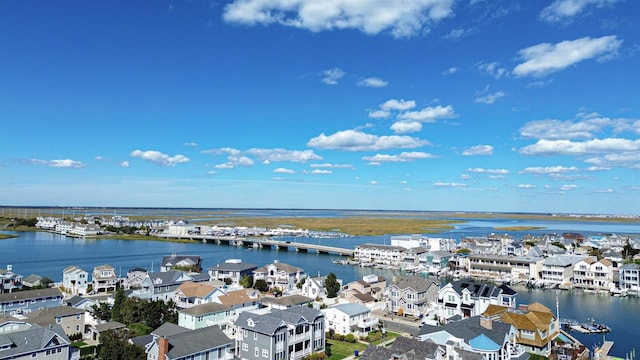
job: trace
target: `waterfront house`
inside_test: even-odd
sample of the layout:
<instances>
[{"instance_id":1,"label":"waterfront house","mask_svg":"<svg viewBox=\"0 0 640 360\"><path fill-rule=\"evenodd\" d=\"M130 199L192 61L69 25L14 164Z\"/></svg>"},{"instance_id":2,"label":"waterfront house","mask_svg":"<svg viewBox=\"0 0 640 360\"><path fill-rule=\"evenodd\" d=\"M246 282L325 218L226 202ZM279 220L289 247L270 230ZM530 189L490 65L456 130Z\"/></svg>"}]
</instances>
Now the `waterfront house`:
<instances>
[{"instance_id":1,"label":"waterfront house","mask_svg":"<svg viewBox=\"0 0 640 360\"><path fill-rule=\"evenodd\" d=\"M420 256L428 251L422 247L413 247L415 248L410 248L403 252L401 261L399 265L400 269L410 270L414 270L419 263Z\"/></svg>"},{"instance_id":2,"label":"waterfront house","mask_svg":"<svg viewBox=\"0 0 640 360\"><path fill-rule=\"evenodd\" d=\"M298 288L295 286L305 277L305 273L303 269L284 263L279 262L278 260L274 260L274 263L268 264L253 271L254 277L254 282L258 280L265 280L269 288L269 289L278 288L284 293Z\"/></svg>"},{"instance_id":3,"label":"waterfront house","mask_svg":"<svg viewBox=\"0 0 640 360\"><path fill-rule=\"evenodd\" d=\"M137 289L141 288L143 282L147 275L148 271L143 268L137 267L127 271L127 276L123 279L122 284L123 288L127 290L132 289Z\"/></svg>"},{"instance_id":4,"label":"waterfront house","mask_svg":"<svg viewBox=\"0 0 640 360\"><path fill-rule=\"evenodd\" d=\"M160 337L156 336L153 339L147 350L147 360L171 360L194 359L225 360L229 360L233 359L234 355L232 350L234 341L225 335L218 326L212 326L203 328L181 332L167 336Z\"/></svg>"},{"instance_id":5,"label":"waterfront house","mask_svg":"<svg viewBox=\"0 0 640 360\"><path fill-rule=\"evenodd\" d=\"M160 267L160 272L166 272L172 270L180 270L185 271L191 273L199 273L203 270L201 266L202 262L200 256L194 255L178 255L174 253L168 256L163 256Z\"/></svg>"},{"instance_id":6,"label":"waterfront house","mask_svg":"<svg viewBox=\"0 0 640 360\"><path fill-rule=\"evenodd\" d=\"M497 359L508 360L520 356L524 354L524 349L510 340L515 338L516 330L511 324L495 321L487 317L478 316L474 316L458 321L449 323L442 326L423 325L418 332L416 339L423 341L432 341L441 346L454 345L459 348L481 355L483 360L493 360Z\"/></svg>"},{"instance_id":7,"label":"waterfront house","mask_svg":"<svg viewBox=\"0 0 640 360\"><path fill-rule=\"evenodd\" d=\"M438 295L439 286L433 278L426 278L415 276L394 276L391 282L384 291L384 298L386 311L400 315L420 317L427 313L429 309L436 306L436 302Z\"/></svg>"},{"instance_id":8,"label":"waterfront house","mask_svg":"<svg viewBox=\"0 0 640 360\"><path fill-rule=\"evenodd\" d=\"M96 236L102 233L102 230L99 225L95 224L87 224L77 222L79 223L73 223L71 229L67 231L68 234L83 237L92 236Z\"/></svg>"},{"instance_id":9,"label":"waterfront house","mask_svg":"<svg viewBox=\"0 0 640 360\"><path fill-rule=\"evenodd\" d=\"M320 311L304 306L299 306L264 314L257 314L249 312L241 313L235 323L236 327L235 346L236 356L241 359L254 360L299 360L313 353L325 351L325 339L324 315Z\"/></svg>"},{"instance_id":10,"label":"waterfront house","mask_svg":"<svg viewBox=\"0 0 640 360\"><path fill-rule=\"evenodd\" d=\"M23 285L23 276L12 271L12 265L7 265L6 270L0 268L0 293L10 293L13 291L22 289Z\"/></svg>"},{"instance_id":11,"label":"waterfront house","mask_svg":"<svg viewBox=\"0 0 640 360\"><path fill-rule=\"evenodd\" d=\"M377 264L391 266L399 266L403 258L403 254L407 249L400 246L383 245L373 244L362 244L356 246L354 250L354 259L361 264Z\"/></svg>"},{"instance_id":12,"label":"waterfront house","mask_svg":"<svg viewBox=\"0 0 640 360\"><path fill-rule=\"evenodd\" d=\"M557 255L544 258L541 279L545 284L554 285L571 285L575 265L581 261L585 260L585 256L573 255Z\"/></svg>"},{"instance_id":13,"label":"waterfront house","mask_svg":"<svg viewBox=\"0 0 640 360\"><path fill-rule=\"evenodd\" d=\"M440 251L430 251L420 254L418 261L421 268L429 272L429 273L436 274L449 267L449 262L453 256L452 252L439 250Z\"/></svg>"},{"instance_id":14,"label":"waterfront house","mask_svg":"<svg viewBox=\"0 0 640 360\"><path fill-rule=\"evenodd\" d=\"M506 306L492 305L485 311L484 316L488 317L494 320L513 325L516 330L515 342L519 345L523 347L526 352L542 355L547 357L551 354L552 342L560 333L560 328L559 321L551 310L545 306L539 303L532 303L528 305L520 305L518 309L514 309Z\"/></svg>"},{"instance_id":15,"label":"waterfront house","mask_svg":"<svg viewBox=\"0 0 640 360\"><path fill-rule=\"evenodd\" d=\"M482 282L477 282L472 279L462 279L444 285L438 292L437 297L438 317L441 322L445 322L455 316L466 318L480 315L491 305L500 305L515 309L517 292L505 284L499 286L495 286Z\"/></svg>"},{"instance_id":16,"label":"waterfront house","mask_svg":"<svg viewBox=\"0 0 640 360\"><path fill-rule=\"evenodd\" d=\"M27 320L30 323L39 325L45 327L55 325L59 325L64 330L65 334L69 336L80 333L84 334L87 329L85 327L85 310L63 305L34 311L30 313L26 314Z\"/></svg>"},{"instance_id":17,"label":"waterfront house","mask_svg":"<svg viewBox=\"0 0 640 360\"><path fill-rule=\"evenodd\" d=\"M143 281L139 290L134 290L131 295L140 298L154 300L162 300L166 302L175 299L175 292L181 284L187 281L196 281L195 275L184 273L186 272L175 270L165 272L152 272L148 273Z\"/></svg>"},{"instance_id":18,"label":"waterfront house","mask_svg":"<svg viewBox=\"0 0 640 360\"><path fill-rule=\"evenodd\" d=\"M605 259L597 260L593 257L588 257L576 263L573 270L573 283L575 287L599 290L609 290L615 286L613 280L613 263L609 260Z\"/></svg>"},{"instance_id":19,"label":"waterfront house","mask_svg":"<svg viewBox=\"0 0 640 360\"><path fill-rule=\"evenodd\" d=\"M325 320L325 330L329 331L333 330L334 332L342 335L353 334L357 336L365 336L368 332L378 328L379 320L371 315L371 311L368 307L353 303L335 305L321 310L323 312Z\"/></svg>"},{"instance_id":20,"label":"waterfront house","mask_svg":"<svg viewBox=\"0 0 640 360\"><path fill-rule=\"evenodd\" d=\"M244 262L240 259L228 259L223 263L219 263L214 267L208 269L208 273L211 279L216 280L225 281L225 279L231 279L232 284L238 285L241 279L246 276L253 276L253 271L257 269L257 266L253 264Z\"/></svg>"},{"instance_id":21,"label":"waterfront house","mask_svg":"<svg viewBox=\"0 0 640 360\"><path fill-rule=\"evenodd\" d=\"M93 290L94 293L109 292L115 292L118 279L115 272L114 267L108 264L98 266L94 267L92 274L92 278Z\"/></svg>"},{"instance_id":22,"label":"waterfront house","mask_svg":"<svg viewBox=\"0 0 640 360\"><path fill-rule=\"evenodd\" d=\"M66 292L72 295L86 295L87 293L89 282L89 276L88 272L74 265L66 267L63 271L63 275L62 286Z\"/></svg>"},{"instance_id":23,"label":"waterfront house","mask_svg":"<svg viewBox=\"0 0 640 360\"><path fill-rule=\"evenodd\" d=\"M364 304L377 301L383 299L384 291L386 287L386 278L373 274L363 275L362 279L348 283L341 293L341 296L350 302Z\"/></svg>"},{"instance_id":24,"label":"waterfront house","mask_svg":"<svg viewBox=\"0 0 640 360\"><path fill-rule=\"evenodd\" d=\"M73 352L70 346L71 342L60 326L54 325L45 327L20 321L5 321L0 323L0 356L0 360L8 359L15 360L31 360L36 359L59 360L79 359L75 352Z\"/></svg>"},{"instance_id":25,"label":"waterfront house","mask_svg":"<svg viewBox=\"0 0 640 360\"><path fill-rule=\"evenodd\" d=\"M25 276L22 281L23 285L24 288L28 288L28 289L42 285L42 279L44 278L39 275L35 274L32 274Z\"/></svg>"},{"instance_id":26,"label":"waterfront house","mask_svg":"<svg viewBox=\"0 0 640 360\"><path fill-rule=\"evenodd\" d=\"M461 347L457 343L452 341L442 345L437 344L430 340L421 341L411 338L401 336L396 338L392 344L388 347L370 345L365 349L364 353L360 355L359 360L446 360L481 360L485 359L481 353L472 352Z\"/></svg>"},{"instance_id":27,"label":"waterfront house","mask_svg":"<svg viewBox=\"0 0 640 360\"><path fill-rule=\"evenodd\" d=\"M640 296L640 265L633 263L629 264L626 264L620 267L619 272L619 285L620 289L625 290L630 294Z\"/></svg>"},{"instance_id":28,"label":"waterfront house","mask_svg":"<svg viewBox=\"0 0 640 360\"><path fill-rule=\"evenodd\" d=\"M493 255L473 254L468 257L469 275L475 277L500 280L508 277L514 280L538 280L543 267L544 257L515 257L500 255Z\"/></svg>"},{"instance_id":29,"label":"waterfront house","mask_svg":"<svg viewBox=\"0 0 640 360\"><path fill-rule=\"evenodd\" d=\"M448 251L456 249L456 241L452 239L427 237L420 234L413 234L411 235L403 235L391 236L390 241L390 245L395 246L402 247L406 249L421 247L429 251Z\"/></svg>"},{"instance_id":30,"label":"waterfront house","mask_svg":"<svg viewBox=\"0 0 640 360\"><path fill-rule=\"evenodd\" d=\"M61 306L63 297L60 291L56 288L47 288L45 289L36 289L0 294L0 314L15 315L29 313L29 312L45 308Z\"/></svg>"}]
</instances>

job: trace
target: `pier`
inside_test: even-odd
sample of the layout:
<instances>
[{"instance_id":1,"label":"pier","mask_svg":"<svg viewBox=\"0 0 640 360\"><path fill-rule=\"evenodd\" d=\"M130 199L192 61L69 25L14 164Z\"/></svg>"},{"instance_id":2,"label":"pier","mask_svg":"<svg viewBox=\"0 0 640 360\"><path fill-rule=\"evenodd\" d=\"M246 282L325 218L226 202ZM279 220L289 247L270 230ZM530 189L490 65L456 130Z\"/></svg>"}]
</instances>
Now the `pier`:
<instances>
[{"instance_id":1,"label":"pier","mask_svg":"<svg viewBox=\"0 0 640 360\"><path fill-rule=\"evenodd\" d=\"M266 238L257 238L230 236L226 236L222 237L218 236L189 234L188 236L179 236L173 235L161 234L156 236L160 238L172 239L187 239L195 241L201 241L207 243L225 244L235 246L244 246L256 248L283 249L287 249L292 248L298 251L308 252L309 250L324 254L336 254L351 257L354 255L354 250L344 248L299 242L274 240Z\"/></svg>"}]
</instances>

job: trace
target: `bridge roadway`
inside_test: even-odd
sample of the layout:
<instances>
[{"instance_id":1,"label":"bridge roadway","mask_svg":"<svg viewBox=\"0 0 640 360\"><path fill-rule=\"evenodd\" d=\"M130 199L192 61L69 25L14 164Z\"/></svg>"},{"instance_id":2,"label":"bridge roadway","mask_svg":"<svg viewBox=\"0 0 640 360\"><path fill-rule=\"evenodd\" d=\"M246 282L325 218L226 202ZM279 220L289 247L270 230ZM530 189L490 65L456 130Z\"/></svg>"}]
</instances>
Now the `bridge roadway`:
<instances>
[{"instance_id":1,"label":"bridge roadway","mask_svg":"<svg viewBox=\"0 0 640 360\"><path fill-rule=\"evenodd\" d=\"M352 257L354 254L354 250L317 244L312 244L299 242L274 240L266 238L258 238L231 236L217 236L192 234L181 236L177 235L157 234L156 236L161 238L186 239L205 242L214 242L218 244L226 243L227 245L267 248L284 249L293 248L297 251L303 251L307 252L311 250L321 253L331 253Z\"/></svg>"}]
</instances>

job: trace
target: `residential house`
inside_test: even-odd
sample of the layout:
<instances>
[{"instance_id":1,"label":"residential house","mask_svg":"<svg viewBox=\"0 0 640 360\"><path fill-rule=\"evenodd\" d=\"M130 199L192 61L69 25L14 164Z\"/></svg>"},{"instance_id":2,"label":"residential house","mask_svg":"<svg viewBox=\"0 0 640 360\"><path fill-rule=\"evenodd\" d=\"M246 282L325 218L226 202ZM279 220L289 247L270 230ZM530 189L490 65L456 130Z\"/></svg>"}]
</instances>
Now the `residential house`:
<instances>
[{"instance_id":1,"label":"residential house","mask_svg":"<svg viewBox=\"0 0 640 360\"><path fill-rule=\"evenodd\" d=\"M63 276L62 285L67 293L74 295L86 295L88 291L89 280L89 276L88 272L74 265L66 267L63 271Z\"/></svg>"},{"instance_id":2,"label":"residential house","mask_svg":"<svg viewBox=\"0 0 640 360\"><path fill-rule=\"evenodd\" d=\"M178 255L174 253L168 256L163 256L162 261L160 267L160 272L166 272L172 270L180 270L191 273L192 272L199 273L203 270L201 266L202 262L200 256L194 255Z\"/></svg>"},{"instance_id":3,"label":"residential house","mask_svg":"<svg viewBox=\"0 0 640 360\"><path fill-rule=\"evenodd\" d=\"M44 278L36 274L31 274L25 277L24 277L22 282L24 287L29 289L35 287L42 285L43 285L42 280Z\"/></svg>"},{"instance_id":4,"label":"residential house","mask_svg":"<svg viewBox=\"0 0 640 360\"><path fill-rule=\"evenodd\" d=\"M588 257L575 264L573 271L573 285L580 288L585 288L599 290L603 289L608 290L612 289L615 286L613 280L613 264L610 260L606 259L597 260L592 257Z\"/></svg>"},{"instance_id":5,"label":"residential house","mask_svg":"<svg viewBox=\"0 0 640 360\"><path fill-rule=\"evenodd\" d=\"M10 293L15 290L20 290L23 286L23 276L12 271L12 265L7 265L6 270L0 268L0 293Z\"/></svg>"},{"instance_id":6,"label":"residential house","mask_svg":"<svg viewBox=\"0 0 640 360\"><path fill-rule=\"evenodd\" d=\"M433 274L437 274L444 270L449 268L449 262L452 258L453 254L449 251L438 250L434 251L429 251L424 253L419 256L419 264L421 268Z\"/></svg>"},{"instance_id":7,"label":"residential house","mask_svg":"<svg viewBox=\"0 0 640 360\"><path fill-rule=\"evenodd\" d=\"M147 276L148 272L146 269L138 267L128 270L127 272L127 276L123 279L122 283L122 287L127 290L133 289L137 289L141 288L144 280Z\"/></svg>"},{"instance_id":8,"label":"residential house","mask_svg":"<svg viewBox=\"0 0 640 360\"><path fill-rule=\"evenodd\" d=\"M207 326L218 325L225 333L232 334L235 330L233 324L241 312L255 310L261 307L262 303L262 298L259 292L252 289L241 289L227 292L220 290L215 292L216 297L212 298L210 302L197 305L184 309L178 311L178 325L191 329L195 329Z\"/></svg>"},{"instance_id":9,"label":"residential house","mask_svg":"<svg viewBox=\"0 0 640 360\"><path fill-rule=\"evenodd\" d=\"M79 333L84 334L85 330L85 310L63 305L34 311L26 315L28 322L42 326L59 325L64 331L66 335L71 336Z\"/></svg>"},{"instance_id":10,"label":"residential house","mask_svg":"<svg viewBox=\"0 0 640 360\"><path fill-rule=\"evenodd\" d=\"M492 305L485 311L484 315L494 320L513 325L516 330L515 342L524 348L526 352L538 354L548 357L551 353L552 347L552 342L560 333L560 326L559 321L551 310L545 306L539 303L532 303L528 305L520 305L517 310L509 307L496 305Z\"/></svg>"},{"instance_id":11,"label":"residential house","mask_svg":"<svg viewBox=\"0 0 640 360\"><path fill-rule=\"evenodd\" d=\"M489 305L498 305L515 308L517 292L508 286L504 284L497 286L482 282L477 282L472 279L462 279L444 285L438 292L438 317L441 322L445 322L455 316L466 318L480 315L485 312Z\"/></svg>"},{"instance_id":12,"label":"residential house","mask_svg":"<svg viewBox=\"0 0 640 360\"><path fill-rule=\"evenodd\" d=\"M138 297L144 299L169 301L175 299L175 292L181 284L187 281L194 281L199 280L195 275L176 270L173 270L165 272L151 272L147 274L141 285L140 289L134 290L131 296Z\"/></svg>"},{"instance_id":13,"label":"residential house","mask_svg":"<svg viewBox=\"0 0 640 360\"><path fill-rule=\"evenodd\" d=\"M585 256L573 255L556 255L544 258L542 271L541 280L550 285L571 285L574 271L574 266L579 262L585 259Z\"/></svg>"},{"instance_id":14,"label":"residential house","mask_svg":"<svg viewBox=\"0 0 640 360\"><path fill-rule=\"evenodd\" d=\"M372 303L383 299L384 291L386 287L386 278L373 274L363 275L362 280L358 280L348 283L341 293L341 296L350 302L363 304Z\"/></svg>"},{"instance_id":15,"label":"residential house","mask_svg":"<svg viewBox=\"0 0 640 360\"><path fill-rule=\"evenodd\" d=\"M407 250L403 247L399 246L372 244L362 244L356 246L354 250L354 259L362 264L379 264L384 265L399 266L403 258L403 253Z\"/></svg>"},{"instance_id":16,"label":"residential house","mask_svg":"<svg viewBox=\"0 0 640 360\"><path fill-rule=\"evenodd\" d=\"M630 294L640 296L640 265L633 263L629 264L626 264L620 267L619 272L619 285L620 289L625 290Z\"/></svg>"},{"instance_id":17,"label":"residential house","mask_svg":"<svg viewBox=\"0 0 640 360\"><path fill-rule=\"evenodd\" d=\"M456 249L456 242L454 239L446 238L438 238L426 237L420 234L413 234L411 235L405 235L391 236L390 243L393 246L398 246L407 249L418 247L421 247L429 251L448 251Z\"/></svg>"},{"instance_id":18,"label":"residential house","mask_svg":"<svg viewBox=\"0 0 640 360\"><path fill-rule=\"evenodd\" d=\"M459 348L481 355L483 360L496 360L498 359L507 360L516 358L524 354L524 349L516 344L512 340L516 333L515 329L511 324L495 321L489 318L480 316L474 316L459 321L448 323L442 326L423 325L416 336L418 340L425 341L430 340L441 346L454 345ZM460 357L465 359L468 357Z\"/></svg>"},{"instance_id":19,"label":"residential house","mask_svg":"<svg viewBox=\"0 0 640 360\"><path fill-rule=\"evenodd\" d=\"M420 341L416 339L401 336L396 338L390 347L385 347L373 345L369 345L364 352L359 358L359 360L387 360L391 359L396 360L472 360L485 360L482 354L463 349L456 343L452 341L441 346L430 340Z\"/></svg>"},{"instance_id":20,"label":"residential house","mask_svg":"<svg viewBox=\"0 0 640 360\"><path fill-rule=\"evenodd\" d=\"M91 326L89 330L89 337L91 340L100 343L100 335L108 331L126 332L128 330L127 326L119 322L113 321L102 323L95 325Z\"/></svg>"},{"instance_id":21,"label":"residential house","mask_svg":"<svg viewBox=\"0 0 640 360\"><path fill-rule=\"evenodd\" d=\"M250 263L246 263L239 259L229 259L222 263L216 264L216 266L208 269L208 272L211 279L216 280L225 281L225 279L231 279L231 284L238 285L241 279L246 276L253 276L253 271L257 269L256 265Z\"/></svg>"},{"instance_id":22,"label":"residential house","mask_svg":"<svg viewBox=\"0 0 640 360\"><path fill-rule=\"evenodd\" d=\"M224 283L219 281L213 282L199 282L185 281L175 290L175 298L174 300L178 308L188 308L193 306L212 302L216 300L220 295L225 293L222 289Z\"/></svg>"},{"instance_id":23,"label":"residential house","mask_svg":"<svg viewBox=\"0 0 640 360\"><path fill-rule=\"evenodd\" d=\"M92 275L93 293L109 292L113 292L116 290L116 286L118 282L118 278L116 275L114 267L108 264L98 266L94 267Z\"/></svg>"},{"instance_id":24,"label":"residential house","mask_svg":"<svg viewBox=\"0 0 640 360\"><path fill-rule=\"evenodd\" d=\"M270 310L284 310L292 307L299 306L307 306L315 300L300 294L294 294L292 295L283 296L275 297L263 297L261 306Z\"/></svg>"},{"instance_id":25,"label":"residential house","mask_svg":"<svg viewBox=\"0 0 640 360\"><path fill-rule=\"evenodd\" d=\"M284 293L297 289L297 285L305 276L304 270L300 268L274 260L273 264L268 264L253 271L254 277L254 282L258 280L265 280L269 288L269 289L278 288Z\"/></svg>"},{"instance_id":26,"label":"residential house","mask_svg":"<svg viewBox=\"0 0 640 360\"><path fill-rule=\"evenodd\" d=\"M308 298L314 299L319 298L323 298L327 296L327 291L325 287L324 283L326 279L326 276L319 276L317 277L307 277L304 283L301 288L301 294ZM340 282L341 284L341 280L337 280Z\"/></svg>"},{"instance_id":27,"label":"residential house","mask_svg":"<svg viewBox=\"0 0 640 360\"><path fill-rule=\"evenodd\" d=\"M414 271L419 264L419 260L422 254L426 253L428 251L422 247L413 247L408 249L407 249L402 253L401 260L400 265L399 263L400 268L409 271Z\"/></svg>"},{"instance_id":28,"label":"residential house","mask_svg":"<svg viewBox=\"0 0 640 360\"><path fill-rule=\"evenodd\" d=\"M12 315L29 313L29 312L45 308L61 306L63 297L60 291L56 288L47 288L45 289L36 289L0 294L0 314L5 314Z\"/></svg>"},{"instance_id":29,"label":"residential house","mask_svg":"<svg viewBox=\"0 0 640 360\"><path fill-rule=\"evenodd\" d=\"M371 309L365 306L353 303L348 303L344 304L340 304L320 310L323 312L325 320L325 330L334 332L342 335L353 334L357 336L364 335L369 332L378 328L379 319L371 316Z\"/></svg>"},{"instance_id":30,"label":"residential house","mask_svg":"<svg viewBox=\"0 0 640 360\"><path fill-rule=\"evenodd\" d=\"M384 292L385 296L384 298L387 311L395 313L399 315L406 315L420 317L427 313L431 307L435 307L438 296L439 287L434 279L415 276L394 276L391 282Z\"/></svg>"},{"instance_id":31,"label":"residential house","mask_svg":"<svg viewBox=\"0 0 640 360\"><path fill-rule=\"evenodd\" d=\"M236 354L240 359L255 360L265 359L270 360L299 360L313 353L324 352L325 346L325 338L324 315L318 310L303 306L299 306L264 314L257 314L249 312L241 313L235 323L236 327L236 342L235 346Z\"/></svg>"},{"instance_id":32,"label":"residential house","mask_svg":"<svg viewBox=\"0 0 640 360\"><path fill-rule=\"evenodd\" d=\"M147 350L147 360L180 360L187 359L230 360L234 358L233 347L234 341L225 335L219 327L214 326L185 331L177 334L163 337L154 337L153 342Z\"/></svg>"},{"instance_id":33,"label":"residential house","mask_svg":"<svg viewBox=\"0 0 640 360\"><path fill-rule=\"evenodd\" d=\"M20 321L6 321L0 323L0 356L0 360L8 359L15 360L29 360L38 359L59 360L80 359L70 346L71 342L60 326L56 325L44 327Z\"/></svg>"}]
</instances>

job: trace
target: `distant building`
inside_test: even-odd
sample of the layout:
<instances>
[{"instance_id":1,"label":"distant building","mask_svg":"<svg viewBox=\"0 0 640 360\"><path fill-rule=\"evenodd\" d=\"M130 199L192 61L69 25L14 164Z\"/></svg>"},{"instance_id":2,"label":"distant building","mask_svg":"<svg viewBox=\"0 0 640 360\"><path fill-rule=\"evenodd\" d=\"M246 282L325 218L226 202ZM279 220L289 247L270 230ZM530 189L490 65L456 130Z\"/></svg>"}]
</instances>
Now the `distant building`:
<instances>
[{"instance_id":1,"label":"distant building","mask_svg":"<svg viewBox=\"0 0 640 360\"><path fill-rule=\"evenodd\" d=\"M415 276L394 276L391 282L384 291L384 299L387 310L394 313L419 317L427 313L431 307L435 307L438 296L438 291L439 287L434 279Z\"/></svg>"},{"instance_id":2,"label":"distant building","mask_svg":"<svg viewBox=\"0 0 640 360\"><path fill-rule=\"evenodd\" d=\"M160 268L160 272L166 272L172 270L180 270L188 272L199 273L202 271L202 261L200 256L194 255L178 255L174 252L172 255L163 257Z\"/></svg>"},{"instance_id":3,"label":"distant building","mask_svg":"<svg viewBox=\"0 0 640 360\"><path fill-rule=\"evenodd\" d=\"M72 295L86 295L87 293L89 282L89 277L88 272L74 265L66 267L63 271L63 276L62 285L67 292Z\"/></svg>"},{"instance_id":4,"label":"distant building","mask_svg":"<svg viewBox=\"0 0 640 360\"><path fill-rule=\"evenodd\" d=\"M362 244L355 247L354 254L354 259L360 263L379 264L386 265L399 266L403 259L406 248L399 246L372 244Z\"/></svg>"},{"instance_id":5,"label":"distant building","mask_svg":"<svg viewBox=\"0 0 640 360\"><path fill-rule=\"evenodd\" d=\"M115 272L114 267L108 264L98 266L94 267L92 275L93 290L95 293L108 292L115 292L118 279Z\"/></svg>"},{"instance_id":6,"label":"distant building","mask_svg":"<svg viewBox=\"0 0 640 360\"><path fill-rule=\"evenodd\" d=\"M296 289L296 285L305 277L305 273L303 269L287 264L281 263L276 259L272 264L268 264L253 271L254 275L254 282L258 280L265 280L270 289L278 287L277 288L284 292Z\"/></svg>"},{"instance_id":7,"label":"distant building","mask_svg":"<svg viewBox=\"0 0 640 360\"><path fill-rule=\"evenodd\" d=\"M619 270L619 285L620 289L628 291L628 293L640 296L640 265L632 263L621 266Z\"/></svg>"},{"instance_id":8,"label":"distant building","mask_svg":"<svg viewBox=\"0 0 640 360\"><path fill-rule=\"evenodd\" d=\"M227 259L224 263L220 263L213 267L208 269L208 272L211 279L223 281L230 278L233 284L237 285L244 276L253 276L253 271L257 269L256 265L250 263L246 263L239 259Z\"/></svg>"},{"instance_id":9,"label":"distant building","mask_svg":"<svg viewBox=\"0 0 640 360\"><path fill-rule=\"evenodd\" d=\"M148 273L146 269L138 267L128 270L127 275L125 279L123 279L122 285L124 289L138 289L142 287L142 284Z\"/></svg>"},{"instance_id":10,"label":"distant building","mask_svg":"<svg viewBox=\"0 0 640 360\"><path fill-rule=\"evenodd\" d=\"M351 303L358 303L362 305L375 302L383 299L384 293L386 286L386 280L384 277L373 274L362 276L362 279L348 283L343 291L342 290L341 296Z\"/></svg>"},{"instance_id":11,"label":"distant building","mask_svg":"<svg viewBox=\"0 0 640 360\"><path fill-rule=\"evenodd\" d=\"M438 292L438 317L440 321L444 322L456 316L466 318L480 315L486 310L489 305L499 305L515 309L517 292L506 285L495 286L482 282L477 282L472 279L463 279L444 285Z\"/></svg>"},{"instance_id":12,"label":"distant building","mask_svg":"<svg viewBox=\"0 0 640 360\"><path fill-rule=\"evenodd\" d=\"M44 289L36 289L0 294L0 314L16 315L28 313L36 310L63 305L62 304L63 296L57 288L48 288Z\"/></svg>"},{"instance_id":13,"label":"distant building","mask_svg":"<svg viewBox=\"0 0 640 360\"><path fill-rule=\"evenodd\" d=\"M80 333L84 334L87 329L85 329L85 310L62 305L60 306L52 307L35 311L27 314L27 318L30 324L31 323L46 327L48 326L59 325L68 336Z\"/></svg>"},{"instance_id":14,"label":"distant building","mask_svg":"<svg viewBox=\"0 0 640 360\"><path fill-rule=\"evenodd\" d=\"M0 293L10 293L15 290L20 290L23 286L23 276L12 271L12 265L7 265L6 270L0 268Z\"/></svg>"}]
</instances>

